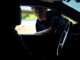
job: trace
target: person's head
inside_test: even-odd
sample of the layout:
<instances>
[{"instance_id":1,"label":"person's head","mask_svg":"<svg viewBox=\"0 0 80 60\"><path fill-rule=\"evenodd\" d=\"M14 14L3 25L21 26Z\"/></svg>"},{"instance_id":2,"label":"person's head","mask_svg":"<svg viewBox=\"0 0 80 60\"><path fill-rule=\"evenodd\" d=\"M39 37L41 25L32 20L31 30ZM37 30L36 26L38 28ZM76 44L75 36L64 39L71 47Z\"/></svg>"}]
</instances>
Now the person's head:
<instances>
[{"instance_id":1,"label":"person's head","mask_svg":"<svg viewBox=\"0 0 80 60\"><path fill-rule=\"evenodd\" d=\"M34 7L32 8L35 14L40 21L45 20L46 19L47 9L48 8L42 7Z\"/></svg>"}]
</instances>

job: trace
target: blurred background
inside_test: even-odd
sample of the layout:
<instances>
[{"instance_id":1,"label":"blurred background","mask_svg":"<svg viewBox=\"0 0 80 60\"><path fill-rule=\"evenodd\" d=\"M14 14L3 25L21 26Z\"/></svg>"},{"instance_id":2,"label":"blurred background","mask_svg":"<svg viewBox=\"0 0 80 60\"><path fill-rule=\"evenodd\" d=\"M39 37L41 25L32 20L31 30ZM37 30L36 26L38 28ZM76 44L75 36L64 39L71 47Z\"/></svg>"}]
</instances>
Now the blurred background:
<instances>
[{"instance_id":1,"label":"blurred background","mask_svg":"<svg viewBox=\"0 0 80 60\"><path fill-rule=\"evenodd\" d=\"M16 26L15 30L16 29L18 33L19 34L34 34L36 31L35 26L37 17L35 15L30 6L20 6L21 8L21 15L22 19L21 20L21 24Z\"/></svg>"}]
</instances>

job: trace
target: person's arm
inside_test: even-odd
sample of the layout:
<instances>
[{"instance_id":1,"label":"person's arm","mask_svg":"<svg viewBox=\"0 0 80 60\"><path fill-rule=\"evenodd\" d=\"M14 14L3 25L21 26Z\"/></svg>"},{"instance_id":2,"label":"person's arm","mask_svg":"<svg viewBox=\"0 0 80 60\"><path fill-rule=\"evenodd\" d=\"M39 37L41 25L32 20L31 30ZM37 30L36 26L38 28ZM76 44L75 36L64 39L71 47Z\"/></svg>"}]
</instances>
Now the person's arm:
<instances>
[{"instance_id":1,"label":"person's arm","mask_svg":"<svg viewBox=\"0 0 80 60\"><path fill-rule=\"evenodd\" d=\"M60 20L59 22L61 15L58 13L56 13L55 16L53 16L51 20L52 24L51 22L51 27L50 27L47 29L40 31L34 34L38 35L42 35L51 34L55 32L56 32L57 26L58 28L59 24Z\"/></svg>"},{"instance_id":2,"label":"person's arm","mask_svg":"<svg viewBox=\"0 0 80 60\"><path fill-rule=\"evenodd\" d=\"M51 26L50 28L40 31L35 33L35 35L44 35L49 34L53 31L55 31L55 28L54 30Z\"/></svg>"},{"instance_id":3,"label":"person's arm","mask_svg":"<svg viewBox=\"0 0 80 60\"><path fill-rule=\"evenodd\" d=\"M35 33L35 35L44 35L54 33L56 28L57 28L57 27L59 23L59 17L55 16L57 17L53 17L51 25L51 27L49 27L49 28Z\"/></svg>"}]
</instances>

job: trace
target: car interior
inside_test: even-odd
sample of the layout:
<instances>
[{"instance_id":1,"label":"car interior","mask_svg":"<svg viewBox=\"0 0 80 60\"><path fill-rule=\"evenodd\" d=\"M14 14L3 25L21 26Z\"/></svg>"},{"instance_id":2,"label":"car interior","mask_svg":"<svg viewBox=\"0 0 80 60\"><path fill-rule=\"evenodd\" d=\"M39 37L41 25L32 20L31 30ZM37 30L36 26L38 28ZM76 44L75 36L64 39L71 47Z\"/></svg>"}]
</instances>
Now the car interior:
<instances>
[{"instance_id":1,"label":"car interior","mask_svg":"<svg viewBox=\"0 0 80 60\"><path fill-rule=\"evenodd\" d=\"M80 5L80 0L74 0L75 3L74 6L71 6L66 3L73 3L73 0L16 0L16 2L12 1L10 1L9 6L7 3L1 2L2 3L6 4L6 7L2 5L1 4L0 17L1 22L0 23L1 27L0 32L1 30L1 46L2 54L3 56L9 54L10 52L11 57L14 53L16 57L17 56L27 56L25 57L30 56L27 58L32 59L30 58L37 60L48 60L52 59L56 57L63 56L61 57L66 56L66 57L75 56L79 56L78 54L80 53L79 46L80 42L79 44L80 36L80 7L79 7ZM20 8L16 6L35 6L46 7L50 9L54 9L64 15L76 22L78 23L74 24L72 23L74 22L69 21L66 25L63 32L60 37L59 39L58 36L54 37L54 35L50 34L52 35L37 35L31 34L29 35L25 34L27 35L22 35L14 34L13 31L15 30L11 30L16 26L14 25L19 25L21 23L20 18L20 10L19 10ZM74 8L78 6L79 8ZM17 43L16 41L17 39ZM22 40L19 40L20 39Z\"/></svg>"}]
</instances>

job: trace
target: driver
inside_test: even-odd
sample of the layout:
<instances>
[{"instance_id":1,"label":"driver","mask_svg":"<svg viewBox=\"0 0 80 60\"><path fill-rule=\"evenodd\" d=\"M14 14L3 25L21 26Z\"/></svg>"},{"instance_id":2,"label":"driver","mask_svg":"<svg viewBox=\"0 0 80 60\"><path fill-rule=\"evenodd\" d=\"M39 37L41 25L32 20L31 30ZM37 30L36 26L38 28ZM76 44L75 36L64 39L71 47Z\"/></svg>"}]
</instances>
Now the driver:
<instances>
[{"instance_id":1,"label":"driver","mask_svg":"<svg viewBox=\"0 0 80 60\"><path fill-rule=\"evenodd\" d=\"M49 25L49 27L42 29L41 30L35 33L35 35L47 35L47 38L44 37L40 37L40 39L43 39L46 40L46 43L45 44L47 46L48 49L46 50L46 47L42 49L45 51L44 53L46 53L46 55L48 54L49 55L49 54L53 54L54 53L55 54L56 51L56 47L59 40L60 39L61 35L67 23L68 23L68 20L61 15L58 11L55 11L55 10L51 10L51 13L50 13L51 15L44 16L49 13L46 11L46 8L37 7L37 8L35 6L34 11L37 17L39 18L37 19L38 22L37 23L43 22L42 21L48 22L49 24L46 24ZM44 47L44 45L42 44L40 45L40 47ZM47 18L52 17L50 19L47 20ZM44 12L41 12L41 10L44 10ZM46 53L46 51L51 51ZM44 26L45 27L46 25L43 24ZM37 27L39 29L40 27ZM54 47L54 49L51 48ZM48 39L50 40L48 41ZM45 18L45 19L42 19ZM38 25L41 26L41 25ZM55 40L53 41L53 40ZM48 47L48 46L50 46ZM40 54L42 54L40 53ZM42 26L43 27L43 26ZM40 49L40 48L39 48ZM49 49L50 49L50 50ZM54 50L54 51L53 50ZM52 52L53 51L53 52Z\"/></svg>"},{"instance_id":2,"label":"driver","mask_svg":"<svg viewBox=\"0 0 80 60\"><path fill-rule=\"evenodd\" d=\"M38 32L43 30L49 28L51 24L52 12L51 11L47 11L47 8L45 7L34 7L32 8L34 12L37 17L36 26L36 31Z\"/></svg>"},{"instance_id":3,"label":"driver","mask_svg":"<svg viewBox=\"0 0 80 60\"><path fill-rule=\"evenodd\" d=\"M64 30L64 28L67 22L69 21L65 18L58 11L52 10L51 13L48 15L47 14L49 13L47 12L47 8L41 8L41 7L34 7L34 11L37 17L39 18L37 19L36 28L37 28L37 32L35 33L36 35L46 35L46 34L53 34L53 33L56 33L56 34L61 35L62 31ZM46 23L49 23L45 25L45 23L42 22L46 22ZM41 10L42 10L42 13ZM50 15L50 14L52 14ZM51 17L49 18L49 17ZM47 19L48 18L48 20ZM41 26L39 27L39 26ZM46 16L47 15L47 16ZM48 27L47 26L48 26ZM47 28L46 27L47 27Z\"/></svg>"}]
</instances>

